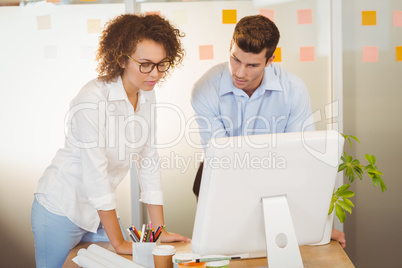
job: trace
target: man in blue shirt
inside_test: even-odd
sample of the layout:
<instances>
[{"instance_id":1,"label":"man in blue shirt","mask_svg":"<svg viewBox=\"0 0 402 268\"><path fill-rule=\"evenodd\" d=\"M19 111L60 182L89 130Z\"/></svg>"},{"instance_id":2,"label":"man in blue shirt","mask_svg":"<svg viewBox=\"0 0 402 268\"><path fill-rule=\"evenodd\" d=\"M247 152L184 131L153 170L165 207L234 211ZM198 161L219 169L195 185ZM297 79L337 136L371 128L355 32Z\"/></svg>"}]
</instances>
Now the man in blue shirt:
<instances>
[{"instance_id":1,"label":"man in blue shirt","mask_svg":"<svg viewBox=\"0 0 402 268\"><path fill-rule=\"evenodd\" d=\"M280 34L275 24L266 17L258 15L242 18L236 25L230 45L230 54L229 61L215 66L208 71L195 83L192 94L191 103L196 114L202 143L204 150L211 138L233 136L291 132L310 131L315 130L315 128L310 106L310 99L307 88L301 79L272 63L275 57L274 52L279 40ZM202 167L200 165L193 188L194 193L198 197L201 179ZM343 238L336 239L345 245L343 232Z\"/></svg>"}]
</instances>

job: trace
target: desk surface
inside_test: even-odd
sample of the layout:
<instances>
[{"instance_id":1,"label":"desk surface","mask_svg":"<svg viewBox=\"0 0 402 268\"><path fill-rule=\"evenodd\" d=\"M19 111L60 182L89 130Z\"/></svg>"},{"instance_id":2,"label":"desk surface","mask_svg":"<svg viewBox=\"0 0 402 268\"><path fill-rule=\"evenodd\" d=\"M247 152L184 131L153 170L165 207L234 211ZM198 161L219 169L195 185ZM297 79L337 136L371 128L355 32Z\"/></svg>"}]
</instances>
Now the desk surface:
<instances>
[{"instance_id":1,"label":"desk surface","mask_svg":"<svg viewBox=\"0 0 402 268\"><path fill-rule=\"evenodd\" d=\"M320 268L324 267L329 268L344 268L355 267L337 241L332 241L328 244L319 246L301 246L300 250L303 262L305 268ZM257 258L259 259L237 260L233 260L229 263L231 268L242 267L267 267L267 262L266 258ZM76 256L79 249L88 247L91 243L81 243L72 249L65 262L62 268L80 267L71 260ZM165 243L175 246L177 253L184 252L189 252L191 244L190 243L179 242L177 243ZM109 242L99 242L95 244L115 252ZM132 255L120 255L126 258L132 260Z\"/></svg>"}]
</instances>

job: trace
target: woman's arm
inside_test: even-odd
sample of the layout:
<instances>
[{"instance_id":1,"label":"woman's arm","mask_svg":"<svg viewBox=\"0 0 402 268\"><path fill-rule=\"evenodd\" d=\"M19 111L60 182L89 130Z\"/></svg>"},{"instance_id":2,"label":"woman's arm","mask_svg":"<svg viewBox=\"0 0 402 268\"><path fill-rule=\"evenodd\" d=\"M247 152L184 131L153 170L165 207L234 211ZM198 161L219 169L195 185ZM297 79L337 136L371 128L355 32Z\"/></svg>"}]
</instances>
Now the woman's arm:
<instances>
[{"instance_id":1,"label":"woman's arm","mask_svg":"<svg viewBox=\"0 0 402 268\"><path fill-rule=\"evenodd\" d=\"M163 205L155 205L147 204L148 211L153 226L159 226L164 225L163 209ZM161 242L166 242L166 243L170 242L181 241L190 241L192 240L184 236L174 233L167 232L165 228L165 230L161 236Z\"/></svg>"},{"instance_id":2,"label":"woman's arm","mask_svg":"<svg viewBox=\"0 0 402 268\"><path fill-rule=\"evenodd\" d=\"M126 241L123 236L118 220L117 215L115 210L110 210L106 211L98 210L98 213L103 226L110 241L113 247L117 253L122 254L132 254L132 242Z\"/></svg>"}]
</instances>

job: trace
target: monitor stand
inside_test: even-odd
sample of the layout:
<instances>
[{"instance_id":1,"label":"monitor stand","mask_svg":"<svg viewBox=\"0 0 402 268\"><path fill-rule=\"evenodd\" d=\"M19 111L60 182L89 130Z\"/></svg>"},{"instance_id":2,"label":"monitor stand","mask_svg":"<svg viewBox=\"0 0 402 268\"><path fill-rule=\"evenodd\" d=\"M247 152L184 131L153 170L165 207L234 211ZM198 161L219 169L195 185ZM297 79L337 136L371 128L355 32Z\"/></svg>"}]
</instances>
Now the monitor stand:
<instances>
[{"instance_id":1,"label":"monitor stand","mask_svg":"<svg viewBox=\"0 0 402 268\"><path fill-rule=\"evenodd\" d=\"M303 265L297 240L286 196L282 195L283 196L276 196L262 197L266 241L268 268L288 268L292 267L302 268Z\"/></svg>"}]
</instances>

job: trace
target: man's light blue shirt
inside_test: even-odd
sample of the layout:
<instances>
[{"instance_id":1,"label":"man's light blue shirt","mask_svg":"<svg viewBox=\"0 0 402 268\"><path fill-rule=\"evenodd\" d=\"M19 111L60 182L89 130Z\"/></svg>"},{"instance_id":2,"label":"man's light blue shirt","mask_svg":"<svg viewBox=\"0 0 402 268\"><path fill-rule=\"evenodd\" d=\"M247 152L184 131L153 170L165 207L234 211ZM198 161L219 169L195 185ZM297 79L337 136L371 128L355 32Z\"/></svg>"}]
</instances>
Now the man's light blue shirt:
<instances>
[{"instance_id":1,"label":"man's light blue shirt","mask_svg":"<svg viewBox=\"0 0 402 268\"><path fill-rule=\"evenodd\" d=\"M192 93L191 102L195 112L201 138L202 145L205 146L211 138L220 137L275 133L309 131L315 130L314 123L311 112L309 95L306 87L301 79L285 70L278 65L272 64L265 68L263 79L260 85L250 98L243 90L234 87L227 62L214 66L201 77L195 84Z\"/></svg>"}]
</instances>

